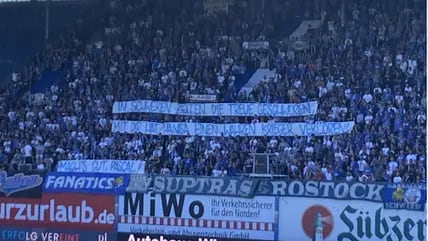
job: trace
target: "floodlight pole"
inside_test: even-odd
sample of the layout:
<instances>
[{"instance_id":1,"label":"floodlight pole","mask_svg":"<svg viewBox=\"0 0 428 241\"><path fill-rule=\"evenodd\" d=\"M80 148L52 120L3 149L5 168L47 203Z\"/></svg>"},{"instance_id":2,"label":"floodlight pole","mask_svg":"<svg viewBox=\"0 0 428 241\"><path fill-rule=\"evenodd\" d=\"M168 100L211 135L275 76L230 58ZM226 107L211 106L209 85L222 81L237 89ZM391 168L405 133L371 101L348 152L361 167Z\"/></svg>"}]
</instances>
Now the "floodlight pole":
<instances>
[{"instance_id":1,"label":"floodlight pole","mask_svg":"<svg viewBox=\"0 0 428 241\"><path fill-rule=\"evenodd\" d=\"M49 39L49 30L50 14L50 1L52 0L47 0L45 6L45 41L48 41Z\"/></svg>"}]
</instances>

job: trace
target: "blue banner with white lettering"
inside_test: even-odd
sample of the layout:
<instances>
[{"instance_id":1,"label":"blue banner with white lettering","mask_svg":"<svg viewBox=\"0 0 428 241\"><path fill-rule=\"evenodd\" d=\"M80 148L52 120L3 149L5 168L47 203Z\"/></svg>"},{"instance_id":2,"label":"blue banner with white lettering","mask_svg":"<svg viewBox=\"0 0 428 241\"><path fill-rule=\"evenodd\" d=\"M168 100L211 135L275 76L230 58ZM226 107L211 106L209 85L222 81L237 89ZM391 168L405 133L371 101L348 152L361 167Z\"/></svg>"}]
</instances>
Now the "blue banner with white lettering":
<instances>
[{"instance_id":1,"label":"blue banner with white lettering","mask_svg":"<svg viewBox=\"0 0 428 241\"><path fill-rule=\"evenodd\" d=\"M112 194L118 194L125 193L127 185L129 185L130 177L128 174L113 174L107 173L103 174L97 173L76 173L58 172L56 173L48 173L45 178L43 185L43 192L52 193L62 193L66 192L85 193Z\"/></svg>"},{"instance_id":2,"label":"blue banner with white lettering","mask_svg":"<svg viewBox=\"0 0 428 241\"><path fill-rule=\"evenodd\" d=\"M422 185L414 184L388 184L384 189L383 197L384 207L386 209L404 209L411 210L424 211L425 207L426 199L426 186Z\"/></svg>"}]
</instances>

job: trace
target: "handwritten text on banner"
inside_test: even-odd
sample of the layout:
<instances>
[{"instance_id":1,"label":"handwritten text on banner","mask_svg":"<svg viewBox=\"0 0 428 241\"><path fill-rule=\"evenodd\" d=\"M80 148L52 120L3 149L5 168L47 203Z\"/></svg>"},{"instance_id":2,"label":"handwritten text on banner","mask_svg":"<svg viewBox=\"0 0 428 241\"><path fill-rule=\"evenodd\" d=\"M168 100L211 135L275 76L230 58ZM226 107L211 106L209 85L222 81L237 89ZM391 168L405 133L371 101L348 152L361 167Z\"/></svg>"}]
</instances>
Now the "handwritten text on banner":
<instances>
[{"instance_id":1,"label":"handwritten text on banner","mask_svg":"<svg viewBox=\"0 0 428 241\"><path fill-rule=\"evenodd\" d=\"M119 173L123 174L127 173L132 174L143 174L145 169L144 170L145 163L144 161L136 160L95 160L88 159L84 160L65 160L59 161L57 168L57 172L79 172L84 173L88 172L95 173Z\"/></svg>"},{"instance_id":2,"label":"handwritten text on banner","mask_svg":"<svg viewBox=\"0 0 428 241\"><path fill-rule=\"evenodd\" d=\"M307 123L263 123L241 124L237 123L229 124L198 123L180 122L172 122L164 123L141 121L114 120L112 123L112 131L122 133L138 133L154 135L187 135L210 136L295 136L309 136L313 135L318 136L322 136L337 135L351 132L355 122L318 122L313 124Z\"/></svg>"},{"instance_id":3,"label":"handwritten text on banner","mask_svg":"<svg viewBox=\"0 0 428 241\"><path fill-rule=\"evenodd\" d=\"M265 103L187 103L183 104L174 102L144 100L139 100L135 101L127 101L115 102L113 106L113 113L151 113L177 115L192 116L263 116L285 117L302 116L312 115L316 114L318 105L316 101L310 102L287 104Z\"/></svg>"}]
</instances>

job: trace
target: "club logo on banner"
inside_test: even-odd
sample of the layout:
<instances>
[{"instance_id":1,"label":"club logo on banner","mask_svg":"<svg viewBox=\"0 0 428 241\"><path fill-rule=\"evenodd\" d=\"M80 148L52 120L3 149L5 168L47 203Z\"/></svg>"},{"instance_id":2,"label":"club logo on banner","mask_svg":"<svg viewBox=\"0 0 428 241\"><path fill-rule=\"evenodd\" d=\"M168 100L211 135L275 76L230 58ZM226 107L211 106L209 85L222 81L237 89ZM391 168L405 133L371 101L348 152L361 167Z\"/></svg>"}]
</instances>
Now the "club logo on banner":
<instances>
[{"instance_id":1,"label":"club logo on banner","mask_svg":"<svg viewBox=\"0 0 428 241\"><path fill-rule=\"evenodd\" d=\"M43 177L38 174L26 175L23 173L18 173L12 176L8 176L7 172L5 171L0 171L0 192L5 194L6 196L10 196L15 193L26 190L34 188L40 186L43 182Z\"/></svg>"},{"instance_id":2,"label":"club logo on banner","mask_svg":"<svg viewBox=\"0 0 428 241\"><path fill-rule=\"evenodd\" d=\"M253 239L274 240L275 231L274 227L276 223L275 216L275 197L257 197L250 199L215 196L202 196L179 194L132 193L127 193L118 197L118 216L117 221L118 232L129 233L161 234L179 236L196 236L235 239Z\"/></svg>"},{"instance_id":3,"label":"club logo on banner","mask_svg":"<svg viewBox=\"0 0 428 241\"><path fill-rule=\"evenodd\" d=\"M385 188L383 196L384 196L384 207L387 209L404 209L413 210L424 211L426 200L426 187L422 185L408 184L390 184Z\"/></svg>"},{"instance_id":4,"label":"club logo on banner","mask_svg":"<svg viewBox=\"0 0 428 241\"><path fill-rule=\"evenodd\" d=\"M43 191L50 193L64 193L62 192L68 193L72 192L83 193L120 194L125 193L126 188L129 183L129 175L113 174L85 173L71 173L59 172L57 173L49 173L46 177L43 186Z\"/></svg>"}]
</instances>

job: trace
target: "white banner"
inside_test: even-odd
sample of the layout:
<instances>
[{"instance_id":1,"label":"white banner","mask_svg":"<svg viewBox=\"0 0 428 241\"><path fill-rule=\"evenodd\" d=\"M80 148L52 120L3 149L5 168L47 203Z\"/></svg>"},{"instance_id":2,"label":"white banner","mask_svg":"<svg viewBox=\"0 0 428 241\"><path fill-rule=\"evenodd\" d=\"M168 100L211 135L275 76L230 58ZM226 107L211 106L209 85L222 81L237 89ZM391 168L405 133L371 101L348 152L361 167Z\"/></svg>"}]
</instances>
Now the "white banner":
<instances>
[{"instance_id":1,"label":"white banner","mask_svg":"<svg viewBox=\"0 0 428 241\"><path fill-rule=\"evenodd\" d=\"M172 235L179 236L199 236L217 238L226 238L242 240L250 239L267 240L274 240L275 212L275 197L256 197L252 199L228 197L216 196L203 196L180 194L129 193L118 197L118 232L156 234Z\"/></svg>"},{"instance_id":2,"label":"white banner","mask_svg":"<svg viewBox=\"0 0 428 241\"><path fill-rule=\"evenodd\" d=\"M309 136L313 135L318 136L322 136L337 135L351 132L355 122L318 122L313 124L305 123L264 123L242 124L237 123L231 124L198 123L186 122L169 122L163 123L143 121L112 120L112 132L127 133L138 133L154 135L180 135L217 136L303 136Z\"/></svg>"},{"instance_id":3,"label":"white banner","mask_svg":"<svg viewBox=\"0 0 428 241\"><path fill-rule=\"evenodd\" d=\"M115 102L113 105L113 113L151 113L177 115L192 116L266 116L283 117L304 116L317 114L316 113L318 105L316 101L292 104L260 103L187 103L183 104L175 102L156 101L146 100L138 100L134 101L127 101Z\"/></svg>"},{"instance_id":4,"label":"white banner","mask_svg":"<svg viewBox=\"0 0 428 241\"><path fill-rule=\"evenodd\" d=\"M314 236L316 241L426 241L426 212L422 212L405 210L396 210L384 209L382 203L376 203L352 200L346 201L309 198L301 198L286 197L280 198L279 205L279 241L300 240L313 240Z\"/></svg>"},{"instance_id":5,"label":"white banner","mask_svg":"<svg viewBox=\"0 0 428 241\"><path fill-rule=\"evenodd\" d=\"M63 160L58 162L57 169L58 172L79 172L86 173L84 172L99 173L119 173L123 174L127 173L132 174L144 174L145 170L145 161L135 160L95 160L88 159L84 160Z\"/></svg>"},{"instance_id":6,"label":"white banner","mask_svg":"<svg viewBox=\"0 0 428 241\"><path fill-rule=\"evenodd\" d=\"M253 41L249 42L244 42L242 43L242 47L245 49L251 49L249 50L258 49L265 49L269 48L269 42L265 41Z\"/></svg>"},{"instance_id":7,"label":"white banner","mask_svg":"<svg viewBox=\"0 0 428 241\"><path fill-rule=\"evenodd\" d=\"M191 94L189 95L188 96L189 100L195 102L203 101L204 102L216 102L217 100L217 99L216 95L203 95Z\"/></svg>"}]
</instances>

